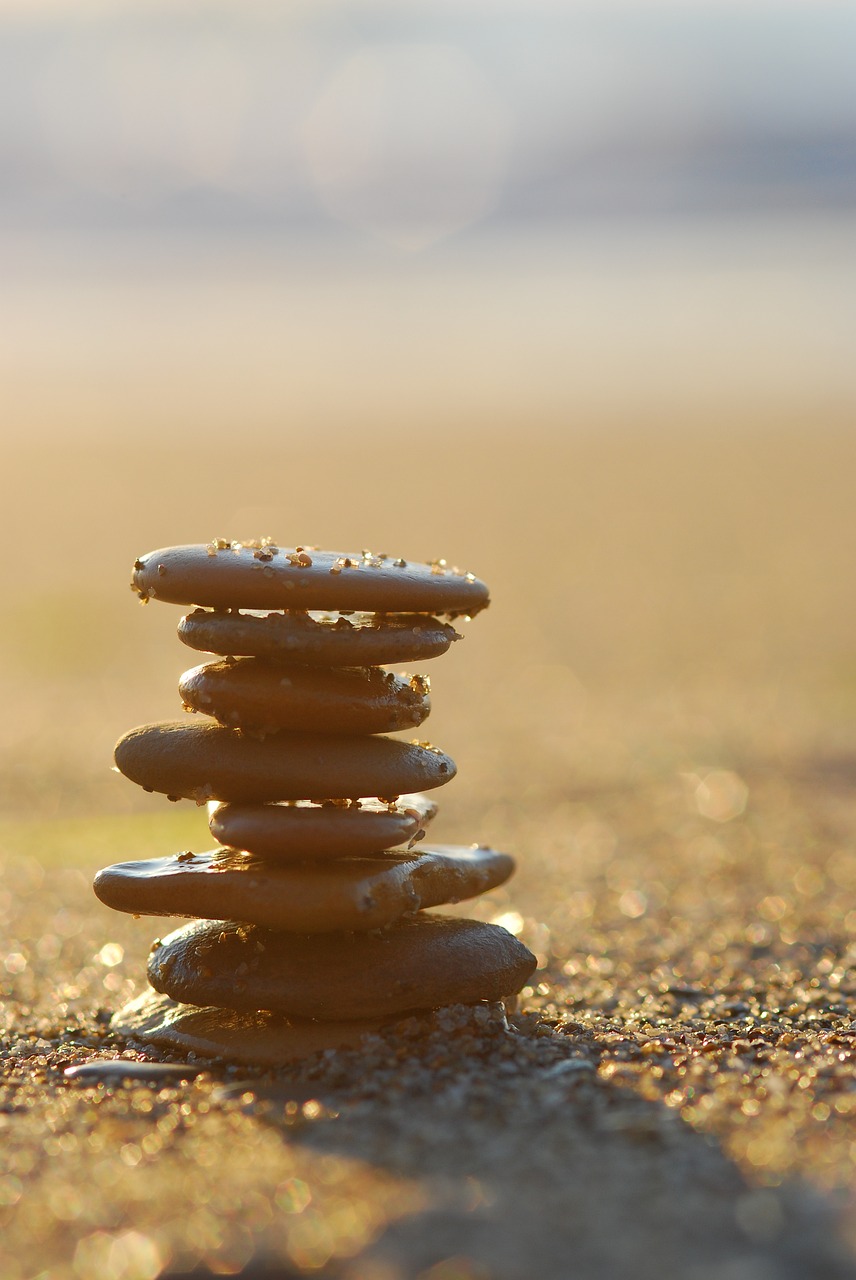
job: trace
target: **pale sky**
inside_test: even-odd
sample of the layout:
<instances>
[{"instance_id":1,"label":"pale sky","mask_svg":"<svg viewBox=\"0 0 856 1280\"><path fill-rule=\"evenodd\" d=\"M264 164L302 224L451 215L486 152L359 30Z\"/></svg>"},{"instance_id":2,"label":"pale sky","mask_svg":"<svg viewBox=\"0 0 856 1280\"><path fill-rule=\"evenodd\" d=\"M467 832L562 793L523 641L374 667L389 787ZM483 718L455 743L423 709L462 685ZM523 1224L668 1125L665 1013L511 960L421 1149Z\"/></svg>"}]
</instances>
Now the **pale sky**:
<instances>
[{"instance_id":1,"label":"pale sky","mask_svg":"<svg viewBox=\"0 0 856 1280\"><path fill-rule=\"evenodd\" d=\"M342 226L411 252L477 225L517 226L595 218L856 210L856 5L757 0L495 0L412 0L315 0L293 3L154 0L138 3L0 0L0 228L235 230L257 227L293 234Z\"/></svg>"}]
</instances>

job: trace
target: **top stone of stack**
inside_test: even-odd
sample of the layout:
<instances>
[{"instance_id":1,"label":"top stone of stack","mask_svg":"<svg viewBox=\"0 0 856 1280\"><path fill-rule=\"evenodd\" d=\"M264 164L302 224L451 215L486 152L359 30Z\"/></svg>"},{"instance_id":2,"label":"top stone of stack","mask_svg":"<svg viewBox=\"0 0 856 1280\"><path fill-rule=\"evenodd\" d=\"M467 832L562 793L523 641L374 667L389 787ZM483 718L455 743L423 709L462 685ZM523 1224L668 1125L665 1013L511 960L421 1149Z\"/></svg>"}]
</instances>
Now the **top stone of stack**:
<instances>
[{"instance_id":1,"label":"top stone of stack","mask_svg":"<svg viewBox=\"0 0 856 1280\"><path fill-rule=\"evenodd\" d=\"M210 543L173 547L151 552L136 561L131 585L143 601L154 599L170 603L220 609L268 610L350 610L380 613L425 613L447 617L473 616L490 603L486 584L442 560L426 563L407 561L365 551L358 553L336 553L308 547L281 548L266 538L243 543L218 539Z\"/></svg>"}]
</instances>

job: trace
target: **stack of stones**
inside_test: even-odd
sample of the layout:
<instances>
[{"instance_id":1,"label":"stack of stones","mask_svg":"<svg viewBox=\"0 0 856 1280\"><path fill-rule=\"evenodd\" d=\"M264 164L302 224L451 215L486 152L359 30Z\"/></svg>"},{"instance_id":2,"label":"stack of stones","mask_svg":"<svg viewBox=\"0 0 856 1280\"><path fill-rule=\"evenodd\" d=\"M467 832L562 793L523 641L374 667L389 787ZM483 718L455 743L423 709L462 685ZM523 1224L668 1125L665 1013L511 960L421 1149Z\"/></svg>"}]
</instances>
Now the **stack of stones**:
<instances>
[{"instance_id":1,"label":"stack of stones","mask_svg":"<svg viewBox=\"0 0 856 1280\"><path fill-rule=\"evenodd\" d=\"M186 711L203 714L137 728L118 741L115 757L118 770L147 790L208 804L210 829L220 846L212 851L117 864L98 873L94 890L106 905L136 914L198 917L153 945L148 968L151 990L113 1017L115 1031L157 1046L251 1062L282 1063L325 1048L356 1044L364 1033L405 1014L457 1003L492 1001L517 993L534 969L535 959L510 933L495 925L430 913L425 909L475 896L502 883L514 871L511 857L488 848L421 844L437 806L423 793L452 779L454 761L428 743L378 736L419 726L429 713L427 677L389 673L380 666L436 657L459 638L450 620L477 613L489 603L485 584L440 562L416 564L373 554L339 555L310 548L282 549L266 540L164 548L136 560L132 585L141 599L197 606L179 623L179 638L195 649L225 656L187 671L178 685Z\"/></svg>"}]
</instances>

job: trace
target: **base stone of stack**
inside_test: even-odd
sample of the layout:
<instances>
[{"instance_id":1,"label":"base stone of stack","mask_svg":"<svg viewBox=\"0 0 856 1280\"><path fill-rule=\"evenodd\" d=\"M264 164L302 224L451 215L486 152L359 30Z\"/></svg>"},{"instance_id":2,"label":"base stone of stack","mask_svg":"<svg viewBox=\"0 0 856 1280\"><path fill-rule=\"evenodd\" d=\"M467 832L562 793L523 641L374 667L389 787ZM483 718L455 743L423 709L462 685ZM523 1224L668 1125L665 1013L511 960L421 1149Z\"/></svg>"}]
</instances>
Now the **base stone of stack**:
<instances>
[{"instance_id":1,"label":"base stone of stack","mask_svg":"<svg viewBox=\"0 0 856 1280\"><path fill-rule=\"evenodd\" d=\"M160 1050L256 1066L274 1067L308 1058L324 1050L357 1047L364 1036L377 1031L396 1019L384 1018L318 1023L301 1019L292 1019L264 1012L244 1013L212 1007L201 1007L179 1002L165 995L149 990L131 1002L113 1016L109 1027L117 1035Z\"/></svg>"}]
</instances>

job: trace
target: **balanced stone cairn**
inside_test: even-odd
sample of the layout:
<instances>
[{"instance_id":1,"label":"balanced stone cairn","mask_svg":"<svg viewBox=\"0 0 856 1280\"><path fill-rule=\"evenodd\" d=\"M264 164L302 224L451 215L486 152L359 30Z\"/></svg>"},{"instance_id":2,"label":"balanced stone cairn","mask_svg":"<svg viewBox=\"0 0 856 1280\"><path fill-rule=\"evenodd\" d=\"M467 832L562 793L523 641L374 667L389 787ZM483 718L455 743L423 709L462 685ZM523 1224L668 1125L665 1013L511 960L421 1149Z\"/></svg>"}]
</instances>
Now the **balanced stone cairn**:
<instances>
[{"instance_id":1,"label":"balanced stone cairn","mask_svg":"<svg viewBox=\"0 0 856 1280\"><path fill-rule=\"evenodd\" d=\"M340 555L311 548L280 549L269 539L240 542L218 541L158 550L135 561L132 586L141 599L196 606L179 624L179 638L192 648L223 656L184 673L178 687L186 709L203 717L143 725L122 737L115 750L117 769L145 789L207 805L215 850L118 864L97 873L94 890L106 905L136 914L198 917L153 945L147 971L152 989L114 1015L112 1028L126 1037L163 1048L262 1064L280 1064L324 1049L357 1044L363 1034L407 1014L451 1004L498 1000L519 991L535 967L535 958L515 937L497 925L430 913L424 909L478 895L506 881L515 866L510 856L487 848L420 844L437 806L421 792L446 783L456 774L453 760L431 745L377 735L419 726L429 713L428 678L388 673L380 666L436 657L459 638L450 620L475 614L489 604L486 585L440 561L420 565L369 553Z\"/></svg>"}]
</instances>

